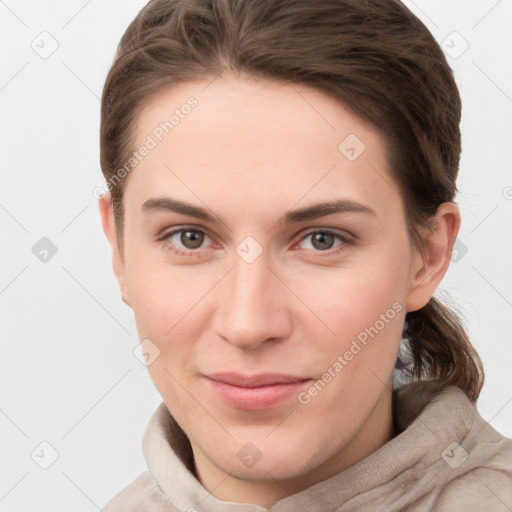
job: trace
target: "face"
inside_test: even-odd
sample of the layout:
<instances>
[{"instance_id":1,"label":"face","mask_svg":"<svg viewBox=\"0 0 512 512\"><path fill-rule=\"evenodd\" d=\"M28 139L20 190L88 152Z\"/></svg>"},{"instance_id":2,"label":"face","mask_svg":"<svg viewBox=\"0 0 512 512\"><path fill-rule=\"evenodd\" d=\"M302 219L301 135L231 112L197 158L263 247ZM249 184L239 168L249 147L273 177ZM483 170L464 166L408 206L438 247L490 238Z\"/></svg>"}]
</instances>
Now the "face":
<instances>
[{"instance_id":1,"label":"face","mask_svg":"<svg viewBox=\"0 0 512 512\"><path fill-rule=\"evenodd\" d=\"M390 410L389 393L406 311L428 300L429 290L421 298L418 274L422 261L408 240L404 204L388 168L382 136L332 98L315 89L234 76L209 81L181 84L150 99L138 119L135 146L153 146L128 176L125 190L124 257L117 255L116 271L125 301L133 308L140 340L150 339L160 353L147 368L165 403L192 443L196 460L240 479L259 481L269 477L292 480L347 456L362 432L378 432ZM175 109L179 110L170 129L165 123ZM194 96L193 108L182 107Z\"/></svg>"}]
</instances>

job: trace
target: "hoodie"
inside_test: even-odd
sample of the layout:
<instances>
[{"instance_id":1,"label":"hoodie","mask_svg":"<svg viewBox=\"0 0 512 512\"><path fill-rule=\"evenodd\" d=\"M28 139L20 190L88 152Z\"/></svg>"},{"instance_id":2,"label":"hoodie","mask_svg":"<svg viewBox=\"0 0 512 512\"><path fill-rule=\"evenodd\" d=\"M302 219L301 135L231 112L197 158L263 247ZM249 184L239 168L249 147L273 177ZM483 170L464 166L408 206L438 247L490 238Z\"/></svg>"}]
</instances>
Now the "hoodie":
<instances>
[{"instance_id":1,"label":"hoodie","mask_svg":"<svg viewBox=\"0 0 512 512\"><path fill-rule=\"evenodd\" d=\"M410 383L393 390L393 417L395 436L370 455L332 477L295 494L279 500L270 507L223 501L216 498L205 489L195 475L190 445L186 436L174 419L163 402L151 417L143 436L142 449L148 469L108 502L102 512L291 512L406 512L512 512L512 440L502 435L480 416L475 405L460 388L453 386L444 387L436 381L423 381L419 383Z\"/></svg>"}]
</instances>

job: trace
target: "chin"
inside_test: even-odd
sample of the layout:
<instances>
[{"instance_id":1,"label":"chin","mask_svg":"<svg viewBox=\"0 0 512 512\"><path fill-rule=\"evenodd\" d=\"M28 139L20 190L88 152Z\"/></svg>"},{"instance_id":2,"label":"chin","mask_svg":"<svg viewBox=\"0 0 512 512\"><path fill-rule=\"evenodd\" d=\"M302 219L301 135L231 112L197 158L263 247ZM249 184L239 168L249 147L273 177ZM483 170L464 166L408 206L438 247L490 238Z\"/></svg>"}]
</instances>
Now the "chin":
<instances>
[{"instance_id":1,"label":"chin","mask_svg":"<svg viewBox=\"0 0 512 512\"><path fill-rule=\"evenodd\" d=\"M214 453L212 458L223 471L238 479L251 481L280 480L286 480L299 477L313 470L322 463L323 459L314 453L304 453L304 446L293 446L280 442L271 444L267 442L265 446L261 443L253 443L248 442L240 448L236 448L233 452L226 450L216 459ZM314 448L309 445L309 449Z\"/></svg>"},{"instance_id":2,"label":"chin","mask_svg":"<svg viewBox=\"0 0 512 512\"><path fill-rule=\"evenodd\" d=\"M244 468L239 464L232 464L221 469L230 473L232 477L242 480L253 481L264 481L273 480L284 481L296 478L301 476L314 468L304 468L304 470L298 469L301 461L294 459L282 459L278 461L269 461L263 462L261 459L253 468Z\"/></svg>"}]
</instances>

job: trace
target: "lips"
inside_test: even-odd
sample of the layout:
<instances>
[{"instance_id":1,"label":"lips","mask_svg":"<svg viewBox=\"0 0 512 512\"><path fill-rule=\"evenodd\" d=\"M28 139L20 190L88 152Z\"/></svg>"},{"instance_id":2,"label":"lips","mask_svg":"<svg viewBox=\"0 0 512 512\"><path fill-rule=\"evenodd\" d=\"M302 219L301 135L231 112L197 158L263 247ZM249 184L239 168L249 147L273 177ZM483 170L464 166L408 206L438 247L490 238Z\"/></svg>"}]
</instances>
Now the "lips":
<instances>
[{"instance_id":1,"label":"lips","mask_svg":"<svg viewBox=\"0 0 512 512\"><path fill-rule=\"evenodd\" d=\"M267 373L250 376L233 373L217 373L205 376L211 391L226 404L234 408L244 410L263 410L275 407L286 401L296 394L309 383L311 379L298 376L294 376L272 373Z\"/></svg>"},{"instance_id":2,"label":"lips","mask_svg":"<svg viewBox=\"0 0 512 512\"><path fill-rule=\"evenodd\" d=\"M308 378L291 376L282 374L268 373L251 376L246 376L234 373L219 373L215 374L207 375L207 378L235 386L247 388L251 388L263 386L282 384L287 384L306 380L310 380Z\"/></svg>"}]
</instances>

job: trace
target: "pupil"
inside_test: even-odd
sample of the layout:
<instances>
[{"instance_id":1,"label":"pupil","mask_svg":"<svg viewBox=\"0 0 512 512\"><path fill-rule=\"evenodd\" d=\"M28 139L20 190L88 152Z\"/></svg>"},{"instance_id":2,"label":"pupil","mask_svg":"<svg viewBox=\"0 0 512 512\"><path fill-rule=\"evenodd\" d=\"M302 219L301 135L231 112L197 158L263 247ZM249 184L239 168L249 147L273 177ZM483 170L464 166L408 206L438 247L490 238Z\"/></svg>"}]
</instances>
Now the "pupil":
<instances>
[{"instance_id":1,"label":"pupil","mask_svg":"<svg viewBox=\"0 0 512 512\"><path fill-rule=\"evenodd\" d=\"M202 239L200 234L198 232L194 231L187 231L183 232L181 239L182 238L181 242L187 247L191 248L195 248L200 247L202 243ZM191 246L187 245L191 243Z\"/></svg>"},{"instance_id":2,"label":"pupil","mask_svg":"<svg viewBox=\"0 0 512 512\"><path fill-rule=\"evenodd\" d=\"M332 242L333 236L334 235L323 233L318 233L313 237L314 243L315 246L315 242L319 242L321 244L325 244L327 239L327 245L332 245L328 243L329 241ZM322 246L316 248L321 249L331 248L320 245Z\"/></svg>"}]
</instances>

